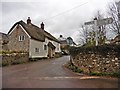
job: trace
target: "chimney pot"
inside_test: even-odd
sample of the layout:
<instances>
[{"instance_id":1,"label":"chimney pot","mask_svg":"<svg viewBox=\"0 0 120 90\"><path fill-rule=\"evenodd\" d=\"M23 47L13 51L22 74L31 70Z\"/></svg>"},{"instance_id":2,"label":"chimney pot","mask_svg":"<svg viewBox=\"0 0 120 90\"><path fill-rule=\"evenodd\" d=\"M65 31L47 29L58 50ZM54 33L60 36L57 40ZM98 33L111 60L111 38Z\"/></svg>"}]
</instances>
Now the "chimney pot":
<instances>
[{"instance_id":1,"label":"chimney pot","mask_svg":"<svg viewBox=\"0 0 120 90\"><path fill-rule=\"evenodd\" d=\"M45 30L44 29L44 23L42 21L41 25L41 29Z\"/></svg>"},{"instance_id":2,"label":"chimney pot","mask_svg":"<svg viewBox=\"0 0 120 90\"><path fill-rule=\"evenodd\" d=\"M27 24L31 24L31 20L30 17L28 17L27 22Z\"/></svg>"},{"instance_id":3,"label":"chimney pot","mask_svg":"<svg viewBox=\"0 0 120 90\"><path fill-rule=\"evenodd\" d=\"M64 36L60 35L61 38Z\"/></svg>"}]
</instances>

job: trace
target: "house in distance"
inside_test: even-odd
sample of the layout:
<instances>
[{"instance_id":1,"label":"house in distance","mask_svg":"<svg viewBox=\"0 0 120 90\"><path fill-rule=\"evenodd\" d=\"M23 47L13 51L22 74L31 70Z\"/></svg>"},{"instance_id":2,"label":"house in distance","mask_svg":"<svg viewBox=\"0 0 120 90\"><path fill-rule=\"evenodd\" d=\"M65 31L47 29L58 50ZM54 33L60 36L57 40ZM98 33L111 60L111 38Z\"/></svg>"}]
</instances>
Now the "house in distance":
<instances>
[{"instance_id":1,"label":"house in distance","mask_svg":"<svg viewBox=\"0 0 120 90\"><path fill-rule=\"evenodd\" d=\"M37 25L32 24L30 17L28 17L27 22L26 24L25 22L21 20L21 21L15 23L9 31L8 33L9 37L9 44L8 42L9 50L12 51L22 51L29 52L29 58L35 58L50 57L54 57L55 53L57 53L61 52L60 46L60 42L53 36L51 34L44 30L44 23L42 22L40 26L41 27L35 26Z\"/></svg>"},{"instance_id":2,"label":"house in distance","mask_svg":"<svg viewBox=\"0 0 120 90\"><path fill-rule=\"evenodd\" d=\"M76 44L71 37L64 38L63 35L60 35L60 37L58 39L61 44L61 51L65 54L69 54L69 47L72 46L76 46Z\"/></svg>"}]
</instances>

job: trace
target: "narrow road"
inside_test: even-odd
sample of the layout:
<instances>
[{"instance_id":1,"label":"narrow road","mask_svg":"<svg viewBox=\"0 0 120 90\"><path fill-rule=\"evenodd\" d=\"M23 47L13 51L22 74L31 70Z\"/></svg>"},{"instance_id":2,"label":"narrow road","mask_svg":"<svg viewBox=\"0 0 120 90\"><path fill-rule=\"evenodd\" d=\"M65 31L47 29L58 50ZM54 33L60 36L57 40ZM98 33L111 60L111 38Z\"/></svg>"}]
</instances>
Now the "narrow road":
<instances>
[{"instance_id":1,"label":"narrow road","mask_svg":"<svg viewBox=\"0 0 120 90\"><path fill-rule=\"evenodd\" d=\"M113 78L106 78L90 77L86 76L81 74L81 75L74 73L71 71L63 67L64 64L68 61L69 61L69 56L65 56L60 58L54 59L42 60L35 62L31 62L29 63L16 65L5 67L2 68L2 84L3 88L116 88L118 87L118 83L117 79Z\"/></svg>"}]
</instances>

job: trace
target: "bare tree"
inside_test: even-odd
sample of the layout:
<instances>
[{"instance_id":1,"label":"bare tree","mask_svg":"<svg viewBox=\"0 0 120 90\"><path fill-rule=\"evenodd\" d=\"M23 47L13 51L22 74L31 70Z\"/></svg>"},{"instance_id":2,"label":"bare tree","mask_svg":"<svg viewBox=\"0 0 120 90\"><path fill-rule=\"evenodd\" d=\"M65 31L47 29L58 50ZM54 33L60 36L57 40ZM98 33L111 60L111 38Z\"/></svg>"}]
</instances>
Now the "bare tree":
<instances>
[{"instance_id":1,"label":"bare tree","mask_svg":"<svg viewBox=\"0 0 120 90\"><path fill-rule=\"evenodd\" d=\"M88 46L92 46L96 45L96 32L97 32L98 40L98 44L100 45L105 43L106 36L106 32L105 27L107 26L103 25L98 27L97 31L95 29L95 25L93 24L89 24L91 25L81 25L80 34L80 41L82 41L84 45L85 44ZM100 11L97 11L97 12L94 17L93 17L91 21L95 19L93 18L97 18L97 20L103 19L104 17L103 13L102 15Z\"/></svg>"},{"instance_id":2,"label":"bare tree","mask_svg":"<svg viewBox=\"0 0 120 90\"><path fill-rule=\"evenodd\" d=\"M83 45L84 44L88 46L90 46L94 44L95 39L95 35L94 26L92 25L86 25L88 26L84 25L81 25L80 32L79 30L80 35L79 33L80 39L79 37L80 43L81 41Z\"/></svg>"},{"instance_id":3,"label":"bare tree","mask_svg":"<svg viewBox=\"0 0 120 90\"><path fill-rule=\"evenodd\" d=\"M113 18L113 23L108 27L117 34L120 34L120 20L119 22L120 17L120 13L117 6L117 2L116 2L109 4L108 10L108 14ZM119 2L120 4L120 1Z\"/></svg>"},{"instance_id":4,"label":"bare tree","mask_svg":"<svg viewBox=\"0 0 120 90\"><path fill-rule=\"evenodd\" d=\"M81 25L80 28L79 33L80 33L79 37L80 35L79 39L81 39L79 41L83 44L85 44L87 42L88 32L87 27L85 25Z\"/></svg>"}]
</instances>

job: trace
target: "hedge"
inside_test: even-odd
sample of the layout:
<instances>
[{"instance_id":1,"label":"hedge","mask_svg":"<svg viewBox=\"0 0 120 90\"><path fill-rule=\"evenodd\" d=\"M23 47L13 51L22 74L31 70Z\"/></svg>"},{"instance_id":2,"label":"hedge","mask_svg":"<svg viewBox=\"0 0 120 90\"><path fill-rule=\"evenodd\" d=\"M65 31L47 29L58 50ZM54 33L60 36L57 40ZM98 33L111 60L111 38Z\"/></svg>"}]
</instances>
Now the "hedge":
<instances>
[{"instance_id":1,"label":"hedge","mask_svg":"<svg viewBox=\"0 0 120 90\"><path fill-rule=\"evenodd\" d=\"M86 54L92 53L97 54L95 53L105 55L111 54L111 53L116 55L119 56L120 56L120 45L101 45L99 46L93 46L85 47L87 46L77 47L70 47L69 51L70 53L70 55L74 56L81 53Z\"/></svg>"}]
</instances>

